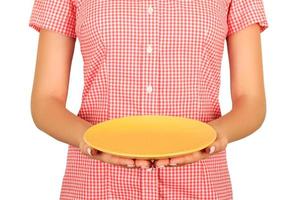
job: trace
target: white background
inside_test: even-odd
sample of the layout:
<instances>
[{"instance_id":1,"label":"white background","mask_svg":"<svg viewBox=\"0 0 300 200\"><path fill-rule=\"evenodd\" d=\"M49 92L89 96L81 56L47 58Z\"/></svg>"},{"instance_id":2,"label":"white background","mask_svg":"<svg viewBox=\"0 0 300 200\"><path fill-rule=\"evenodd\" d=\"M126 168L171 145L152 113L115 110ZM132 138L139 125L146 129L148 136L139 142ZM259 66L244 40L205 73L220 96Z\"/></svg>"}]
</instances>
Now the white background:
<instances>
[{"instance_id":1,"label":"white background","mask_svg":"<svg viewBox=\"0 0 300 200\"><path fill-rule=\"evenodd\" d=\"M233 186L234 200L293 200L300 199L300 194L299 133L300 97L299 93L300 79L300 34L299 23L296 19L300 19L299 2L290 0L282 1L263 0L270 27L262 34L262 40L265 86L267 101L267 115L262 127L250 136L242 140L229 144L227 152L229 168ZM36 57L38 33L28 27L29 18L34 0L18 1L3 1L0 7L0 88L1 96L0 100L1 110L0 116L1 130L0 199L6 200L11 199L49 200L58 199L66 162L67 145L52 138L35 127L30 114L30 100ZM82 60L78 40L73 61L67 106L73 113L78 113L83 85L83 77ZM222 68L222 79L220 94L220 101L223 115L231 109L231 103L229 85L229 69L227 53L225 44Z\"/></svg>"}]
</instances>

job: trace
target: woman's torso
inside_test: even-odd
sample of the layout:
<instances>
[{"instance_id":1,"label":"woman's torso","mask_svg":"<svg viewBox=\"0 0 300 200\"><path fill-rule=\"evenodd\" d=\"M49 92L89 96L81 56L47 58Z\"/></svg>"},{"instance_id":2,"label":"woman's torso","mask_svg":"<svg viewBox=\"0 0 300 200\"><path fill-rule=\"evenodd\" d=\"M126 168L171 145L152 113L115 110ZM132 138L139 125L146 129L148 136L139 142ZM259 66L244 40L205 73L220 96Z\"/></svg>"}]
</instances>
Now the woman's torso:
<instances>
[{"instance_id":1,"label":"woman's torso","mask_svg":"<svg viewBox=\"0 0 300 200\"><path fill-rule=\"evenodd\" d=\"M149 115L153 114L179 116L195 119L207 122L220 117L221 113L218 100L220 81L220 68L224 43L227 32L227 17L228 4L227 0L166 0L162 1L150 0L141 1L137 0L77 0L76 5L76 33L79 40L84 63L84 87L81 106L77 115L93 124L101 123L103 121L129 115ZM91 159L81 154L78 149L69 145L67 165L62 185L61 199L95 199L134 200L145 199L162 200L231 199L231 188L225 150L209 159L200 161L180 167L165 168L163 169L155 168L150 171L143 169L127 169Z\"/></svg>"}]
</instances>

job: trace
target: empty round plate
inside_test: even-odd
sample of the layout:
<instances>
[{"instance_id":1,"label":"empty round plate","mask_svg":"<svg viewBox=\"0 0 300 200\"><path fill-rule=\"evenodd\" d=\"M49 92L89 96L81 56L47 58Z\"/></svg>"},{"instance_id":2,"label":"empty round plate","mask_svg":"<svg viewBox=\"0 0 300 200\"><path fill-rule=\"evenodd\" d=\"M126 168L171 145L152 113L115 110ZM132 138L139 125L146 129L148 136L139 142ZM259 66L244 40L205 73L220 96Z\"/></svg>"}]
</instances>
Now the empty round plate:
<instances>
[{"instance_id":1,"label":"empty round plate","mask_svg":"<svg viewBox=\"0 0 300 200\"><path fill-rule=\"evenodd\" d=\"M191 153L205 148L214 142L216 135L215 129L206 123L193 119L176 116L150 115L133 115L104 121L92 126L85 132L84 137L85 142L92 147L100 151L127 158L152 159L158 159L169 158Z\"/></svg>"}]
</instances>

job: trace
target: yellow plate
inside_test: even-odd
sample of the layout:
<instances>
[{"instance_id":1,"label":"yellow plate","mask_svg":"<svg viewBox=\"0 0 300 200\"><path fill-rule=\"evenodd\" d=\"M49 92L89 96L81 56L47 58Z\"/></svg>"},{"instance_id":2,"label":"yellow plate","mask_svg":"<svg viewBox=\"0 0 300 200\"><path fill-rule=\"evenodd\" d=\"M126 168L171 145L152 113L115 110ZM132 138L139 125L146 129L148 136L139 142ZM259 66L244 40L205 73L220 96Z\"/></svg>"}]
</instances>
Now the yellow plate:
<instances>
[{"instance_id":1,"label":"yellow plate","mask_svg":"<svg viewBox=\"0 0 300 200\"><path fill-rule=\"evenodd\" d=\"M211 144L216 138L216 132L211 126L198 120L175 116L151 115L133 115L104 121L92 126L85 132L84 137L85 142L92 147L101 151L115 155L128 158L151 159L158 159L169 158L191 153L203 149Z\"/></svg>"}]
</instances>

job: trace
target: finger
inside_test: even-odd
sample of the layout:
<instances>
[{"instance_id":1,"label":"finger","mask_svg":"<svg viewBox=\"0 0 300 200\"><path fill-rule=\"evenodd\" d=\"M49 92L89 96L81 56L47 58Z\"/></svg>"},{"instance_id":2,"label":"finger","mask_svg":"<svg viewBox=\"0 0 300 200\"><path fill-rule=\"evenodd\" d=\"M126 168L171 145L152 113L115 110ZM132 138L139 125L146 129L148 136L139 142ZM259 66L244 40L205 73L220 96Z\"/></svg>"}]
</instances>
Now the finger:
<instances>
[{"instance_id":1,"label":"finger","mask_svg":"<svg viewBox=\"0 0 300 200\"><path fill-rule=\"evenodd\" d=\"M114 154L111 158L111 160L114 164L126 166L126 167L129 166L130 166L130 167L135 165L134 160L132 159L125 158L118 156L114 156Z\"/></svg>"},{"instance_id":2,"label":"finger","mask_svg":"<svg viewBox=\"0 0 300 200\"><path fill-rule=\"evenodd\" d=\"M192 163L197 161L206 157L205 155L202 155L200 151L195 151L197 152L194 152L190 154L183 156L178 157L171 159L170 160L171 165L169 166L180 166ZM174 164L171 163L176 163L176 165Z\"/></svg>"},{"instance_id":3,"label":"finger","mask_svg":"<svg viewBox=\"0 0 300 200\"><path fill-rule=\"evenodd\" d=\"M203 159L203 156L201 152L199 151L195 151L197 152L194 152L191 154L193 162L200 161L198 160Z\"/></svg>"},{"instance_id":4,"label":"finger","mask_svg":"<svg viewBox=\"0 0 300 200\"><path fill-rule=\"evenodd\" d=\"M201 155L199 151L195 152L194 152L190 154L186 155L185 162L181 164L188 164L198 161L201 157Z\"/></svg>"},{"instance_id":5,"label":"finger","mask_svg":"<svg viewBox=\"0 0 300 200\"><path fill-rule=\"evenodd\" d=\"M103 153L96 155L92 156L91 158L102 161L103 162L118 166L124 167L124 165L122 165L118 164L118 163L117 159L114 159L112 155L104 152Z\"/></svg>"},{"instance_id":6,"label":"finger","mask_svg":"<svg viewBox=\"0 0 300 200\"><path fill-rule=\"evenodd\" d=\"M106 153L102 153L102 154L94 156L94 158L101 160L104 162L120 166L125 167L134 167L134 161L132 159L122 158L124 157L115 156L111 154Z\"/></svg>"},{"instance_id":7,"label":"finger","mask_svg":"<svg viewBox=\"0 0 300 200\"><path fill-rule=\"evenodd\" d=\"M149 168L151 165L150 161L142 159L135 159L135 166L138 167L145 168Z\"/></svg>"},{"instance_id":8,"label":"finger","mask_svg":"<svg viewBox=\"0 0 300 200\"><path fill-rule=\"evenodd\" d=\"M98 155L93 156L93 158L100 160L107 163L111 163L111 160L110 162L112 155L104 152Z\"/></svg>"},{"instance_id":9,"label":"finger","mask_svg":"<svg viewBox=\"0 0 300 200\"><path fill-rule=\"evenodd\" d=\"M199 161L200 160L208 158L211 155L204 152L201 150L199 151L197 151L192 153L185 156L185 158L184 162L177 163L177 165L189 164L195 162Z\"/></svg>"},{"instance_id":10,"label":"finger","mask_svg":"<svg viewBox=\"0 0 300 200\"><path fill-rule=\"evenodd\" d=\"M204 152L208 154L212 154L215 153L216 149L216 144L217 143L213 144L207 147Z\"/></svg>"},{"instance_id":11,"label":"finger","mask_svg":"<svg viewBox=\"0 0 300 200\"><path fill-rule=\"evenodd\" d=\"M183 163L184 159L185 161L185 156L177 156L179 157L170 158L169 161L169 166L175 166L179 163Z\"/></svg>"},{"instance_id":12,"label":"finger","mask_svg":"<svg viewBox=\"0 0 300 200\"><path fill-rule=\"evenodd\" d=\"M187 155L181 156L173 158L170 158L170 161L169 166L174 166L181 165L186 163L191 162L191 155L189 154Z\"/></svg>"},{"instance_id":13,"label":"finger","mask_svg":"<svg viewBox=\"0 0 300 200\"><path fill-rule=\"evenodd\" d=\"M204 149L204 153L211 155L215 154L219 152L220 152L226 148L227 144L226 140L224 139L223 141L222 138L221 138L219 139L218 139L210 145Z\"/></svg>"},{"instance_id":14,"label":"finger","mask_svg":"<svg viewBox=\"0 0 300 200\"><path fill-rule=\"evenodd\" d=\"M169 158L165 158L167 159L160 159L155 161L154 164L155 167L160 167L158 168L164 167L169 165Z\"/></svg>"},{"instance_id":15,"label":"finger","mask_svg":"<svg viewBox=\"0 0 300 200\"><path fill-rule=\"evenodd\" d=\"M80 149L81 153L82 153L88 156L93 156L98 154L99 153L101 152L99 151L98 150L91 147L87 144L83 144L83 147L82 145Z\"/></svg>"}]
</instances>

